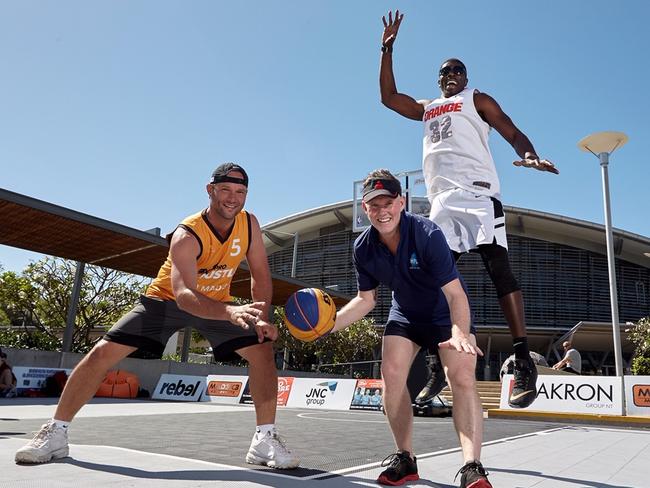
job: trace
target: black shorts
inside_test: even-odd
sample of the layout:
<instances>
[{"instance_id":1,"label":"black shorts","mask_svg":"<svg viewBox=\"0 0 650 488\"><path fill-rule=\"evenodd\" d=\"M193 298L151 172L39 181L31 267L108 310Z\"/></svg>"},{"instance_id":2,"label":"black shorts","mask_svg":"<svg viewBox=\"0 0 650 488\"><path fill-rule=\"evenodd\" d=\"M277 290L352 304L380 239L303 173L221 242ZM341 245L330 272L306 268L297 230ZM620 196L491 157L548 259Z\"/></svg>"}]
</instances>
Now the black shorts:
<instances>
[{"instance_id":1,"label":"black shorts","mask_svg":"<svg viewBox=\"0 0 650 488\"><path fill-rule=\"evenodd\" d=\"M386 325L384 331L384 336L393 335L404 337L410 340L431 353L435 353L438 348L438 343L443 342L451 338L451 325L437 325L422 323L407 323L395 321L389 321ZM476 336L476 330L473 324L470 328L470 333Z\"/></svg>"},{"instance_id":2,"label":"black shorts","mask_svg":"<svg viewBox=\"0 0 650 488\"><path fill-rule=\"evenodd\" d=\"M215 359L220 360L230 360L238 358L235 352L239 349L259 343L254 327L246 330L228 321L202 319L179 309L175 301L155 299L142 295L138 304L129 312L122 317L104 336L104 340L138 348L136 356L151 358L160 358L170 337L179 330L189 326L195 328L212 346Z\"/></svg>"}]
</instances>

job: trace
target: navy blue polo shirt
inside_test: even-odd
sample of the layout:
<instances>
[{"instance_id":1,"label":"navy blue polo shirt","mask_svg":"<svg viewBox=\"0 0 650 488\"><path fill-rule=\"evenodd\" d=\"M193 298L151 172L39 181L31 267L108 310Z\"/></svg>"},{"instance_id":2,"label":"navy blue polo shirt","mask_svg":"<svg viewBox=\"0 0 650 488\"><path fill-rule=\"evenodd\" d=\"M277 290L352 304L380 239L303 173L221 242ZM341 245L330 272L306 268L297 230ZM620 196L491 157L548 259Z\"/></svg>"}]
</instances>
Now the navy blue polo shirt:
<instances>
[{"instance_id":1,"label":"navy blue polo shirt","mask_svg":"<svg viewBox=\"0 0 650 488\"><path fill-rule=\"evenodd\" d=\"M407 212L402 212L400 222L400 239L395 257L379 239L379 234L375 228L370 227L357 237L354 244L353 260L357 276L358 290L363 291L375 290L381 282L392 290L392 304L388 319L405 323L442 325L451 326L451 319L447 302L441 287L459 277L452 255L442 232L437 225L427 218Z\"/></svg>"}]
</instances>

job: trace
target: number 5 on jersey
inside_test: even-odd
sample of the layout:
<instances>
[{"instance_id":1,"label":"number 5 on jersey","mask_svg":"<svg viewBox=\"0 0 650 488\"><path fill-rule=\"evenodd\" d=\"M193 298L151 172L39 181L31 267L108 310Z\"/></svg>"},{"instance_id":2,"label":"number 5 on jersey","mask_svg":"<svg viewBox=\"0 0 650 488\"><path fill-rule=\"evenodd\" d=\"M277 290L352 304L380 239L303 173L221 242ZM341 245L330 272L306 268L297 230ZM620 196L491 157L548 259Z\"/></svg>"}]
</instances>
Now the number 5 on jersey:
<instances>
[{"instance_id":1,"label":"number 5 on jersey","mask_svg":"<svg viewBox=\"0 0 650 488\"><path fill-rule=\"evenodd\" d=\"M232 248L231 246L230 256L238 256L241 252L241 247L239 243L241 239L239 238L234 238L232 242Z\"/></svg>"}]
</instances>

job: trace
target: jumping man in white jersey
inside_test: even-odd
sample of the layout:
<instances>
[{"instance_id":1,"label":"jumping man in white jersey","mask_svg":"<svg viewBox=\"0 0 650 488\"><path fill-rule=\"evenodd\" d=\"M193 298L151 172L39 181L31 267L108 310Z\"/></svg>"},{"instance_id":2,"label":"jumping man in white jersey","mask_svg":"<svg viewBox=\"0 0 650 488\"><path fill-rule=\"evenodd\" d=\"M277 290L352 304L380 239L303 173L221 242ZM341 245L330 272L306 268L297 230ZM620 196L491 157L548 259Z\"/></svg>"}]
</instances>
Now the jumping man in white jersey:
<instances>
[{"instance_id":1,"label":"jumping man in white jersey","mask_svg":"<svg viewBox=\"0 0 650 488\"><path fill-rule=\"evenodd\" d=\"M559 174L552 162L538 158L531 141L514 124L492 97L475 89L467 88L467 72L464 64L458 59L447 59L440 68L438 82L442 93L439 98L432 100L416 100L397 91L392 66L392 48L404 15L396 11L394 20L391 12L383 18L384 28L381 51L380 86L382 103L404 117L424 122L423 159L423 170L428 197L431 204L431 218L441 228L456 259L465 252L475 252L480 254L496 290L500 305L512 334L515 353L515 384L509 400L511 407L525 408L533 402L536 396L536 368L529 355L522 293L509 265L505 227L505 218L500 200L500 184L488 145L488 135L490 128L496 129L522 159L514 162L516 166L528 167Z\"/></svg>"}]
</instances>

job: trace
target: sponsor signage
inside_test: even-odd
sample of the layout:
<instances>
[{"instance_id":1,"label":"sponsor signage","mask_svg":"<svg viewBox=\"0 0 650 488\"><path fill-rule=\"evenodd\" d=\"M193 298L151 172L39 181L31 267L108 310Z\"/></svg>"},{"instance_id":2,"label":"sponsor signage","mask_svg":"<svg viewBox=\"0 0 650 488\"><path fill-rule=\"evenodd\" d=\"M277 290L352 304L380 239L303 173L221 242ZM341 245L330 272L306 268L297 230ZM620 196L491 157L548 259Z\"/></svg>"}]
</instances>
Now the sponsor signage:
<instances>
[{"instance_id":1,"label":"sponsor signage","mask_svg":"<svg viewBox=\"0 0 650 488\"><path fill-rule=\"evenodd\" d=\"M201 401L209 401L218 403L237 404L239 403L248 381L248 376L217 375L209 375L207 378L207 384Z\"/></svg>"},{"instance_id":2,"label":"sponsor signage","mask_svg":"<svg viewBox=\"0 0 650 488\"><path fill-rule=\"evenodd\" d=\"M626 395L626 411L627 415L640 416L650 416L650 376L625 376L624 379Z\"/></svg>"},{"instance_id":3,"label":"sponsor signage","mask_svg":"<svg viewBox=\"0 0 650 488\"><path fill-rule=\"evenodd\" d=\"M293 377L278 377L278 383L277 406L286 406L289 398L293 383L294 379Z\"/></svg>"},{"instance_id":4,"label":"sponsor signage","mask_svg":"<svg viewBox=\"0 0 650 488\"><path fill-rule=\"evenodd\" d=\"M527 410L536 411L617 415L622 415L622 384L621 377L597 376L559 375L539 375L537 383L538 394L535 401ZM514 384L513 374L503 376L500 404L501 409L511 409L507 401Z\"/></svg>"},{"instance_id":5,"label":"sponsor signage","mask_svg":"<svg viewBox=\"0 0 650 488\"><path fill-rule=\"evenodd\" d=\"M193 376L169 374L162 374L156 386L152 395L152 399L182 401L198 401L200 400L206 385L206 376Z\"/></svg>"},{"instance_id":6,"label":"sponsor signage","mask_svg":"<svg viewBox=\"0 0 650 488\"><path fill-rule=\"evenodd\" d=\"M291 389L294 377L279 377L278 380L277 406L286 406L287 402ZM246 404L253 404L252 397L250 393L250 382L248 382L244 390L239 403Z\"/></svg>"},{"instance_id":7,"label":"sponsor signage","mask_svg":"<svg viewBox=\"0 0 650 488\"><path fill-rule=\"evenodd\" d=\"M354 394L350 406L350 410L381 410L383 406L383 390L384 388L383 381L379 379L359 379L356 383Z\"/></svg>"},{"instance_id":8,"label":"sponsor signage","mask_svg":"<svg viewBox=\"0 0 650 488\"><path fill-rule=\"evenodd\" d=\"M294 378L292 384L287 406L292 407L318 409L349 410L357 380L349 379L302 378Z\"/></svg>"},{"instance_id":9,"label":"sponsor signage","mask_svg":"<svg viewBox=\"0 0 650 488\"><path fill-rule=\"evenodd\" d=\"M28 367L17 366L19 367L12 367L13 372L17 380L16 388L19 394L29 389L39 389L44 385L46 378L59 371L65 371L68 377L72 370L73 369L58 368Z\"/></svg>"}]
</instances>

